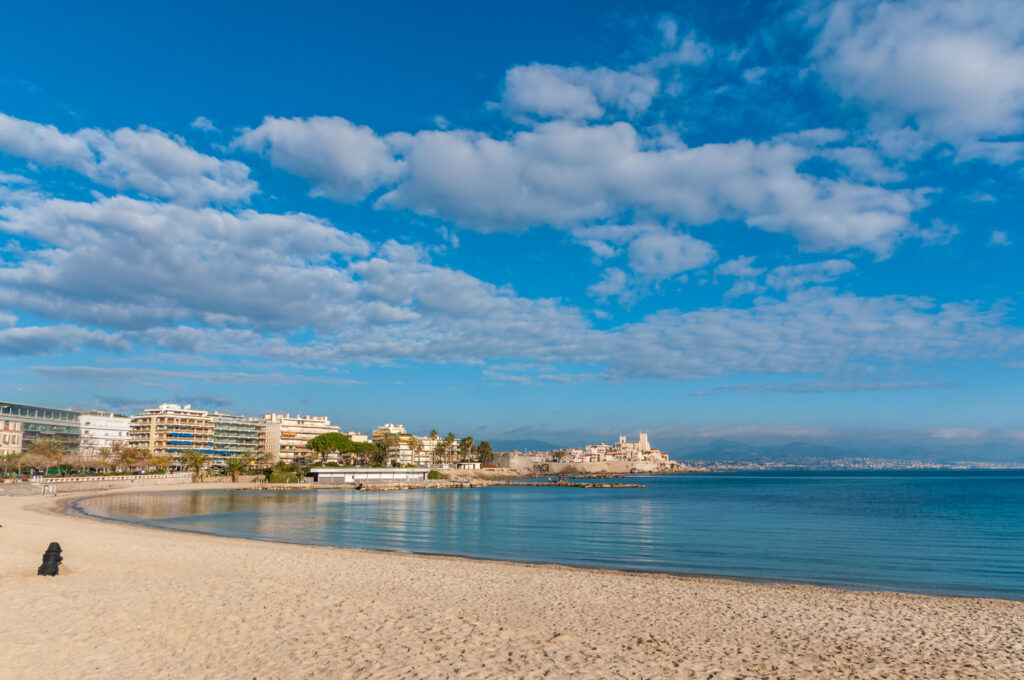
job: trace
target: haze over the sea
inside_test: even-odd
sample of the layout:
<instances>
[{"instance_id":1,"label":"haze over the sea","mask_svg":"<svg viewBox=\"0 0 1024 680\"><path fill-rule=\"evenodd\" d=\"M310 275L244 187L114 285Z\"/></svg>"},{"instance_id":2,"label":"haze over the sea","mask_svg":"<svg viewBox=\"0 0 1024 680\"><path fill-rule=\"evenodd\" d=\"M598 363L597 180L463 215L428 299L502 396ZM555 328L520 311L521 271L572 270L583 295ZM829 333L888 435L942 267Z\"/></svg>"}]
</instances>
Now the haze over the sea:
<instances>
[{"instance_id":1,"label":"haze over the sea","mask_svg":"<svg viewBox=\"0 0 1024 680\"><path fill-rule=\"evenodd\" d=\"M653 443L679 458L718 440L759 447L801 442L859 455L1024 462L1024 333L1020 308L1024 285L1024 3L1006 1L706 3L593 1L556 3L295 3L254 7L241 2L151 4L10 3L0 26L0 398L10 402L130 413L166 402L257 416L270 410L328 415L340 427L366 432L389 420L420 434L437 428L494 442L543 442L560 447L648 432Z\"/></svg>"}]
</instances>

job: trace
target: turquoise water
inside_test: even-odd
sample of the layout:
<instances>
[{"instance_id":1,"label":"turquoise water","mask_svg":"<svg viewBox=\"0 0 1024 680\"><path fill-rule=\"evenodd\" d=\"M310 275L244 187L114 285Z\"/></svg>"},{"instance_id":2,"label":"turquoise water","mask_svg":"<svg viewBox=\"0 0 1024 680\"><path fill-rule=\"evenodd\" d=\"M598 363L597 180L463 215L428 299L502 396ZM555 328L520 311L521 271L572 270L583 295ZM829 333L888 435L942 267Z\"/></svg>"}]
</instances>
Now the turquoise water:
<instances>
[{"instance_id":1,"label":"turquoise water","mask_svg":"<svg viewBox=\"0 0 1024 680\"><path fill-rule=\"evenodd\" d=\"M843 587L1024 599L1024 472L884 472L854 473L782 472L637 477L646 488L598 489L530 487L362 492L339 490L303 491L183 491L153 494L126 494L84 499L75 503L79 511L90 515L188 531L289 542L664 572L718 575L762 580L804 582Z\"/></svg>"}]
</instances>

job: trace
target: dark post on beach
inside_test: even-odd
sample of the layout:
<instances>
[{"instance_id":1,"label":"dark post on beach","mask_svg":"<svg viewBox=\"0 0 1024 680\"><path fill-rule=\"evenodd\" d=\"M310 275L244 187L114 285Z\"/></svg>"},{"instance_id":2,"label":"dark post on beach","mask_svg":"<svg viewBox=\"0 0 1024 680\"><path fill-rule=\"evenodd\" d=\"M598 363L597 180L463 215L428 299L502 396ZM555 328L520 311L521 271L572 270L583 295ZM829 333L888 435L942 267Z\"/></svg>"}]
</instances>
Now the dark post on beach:
<instances>
[{"instance_id":1,"label":"dark post on beach","mask_svg":"<svg viewBox=\"0 0 1024 680\"><path fill-rule=\"evenodd\" d=\"M38 575L53 576L58 575L60 562L62 561L61 553L62 551L58 542L51 542L44 554L42 563L37 572Z\"/></svg>"}]
</instances>

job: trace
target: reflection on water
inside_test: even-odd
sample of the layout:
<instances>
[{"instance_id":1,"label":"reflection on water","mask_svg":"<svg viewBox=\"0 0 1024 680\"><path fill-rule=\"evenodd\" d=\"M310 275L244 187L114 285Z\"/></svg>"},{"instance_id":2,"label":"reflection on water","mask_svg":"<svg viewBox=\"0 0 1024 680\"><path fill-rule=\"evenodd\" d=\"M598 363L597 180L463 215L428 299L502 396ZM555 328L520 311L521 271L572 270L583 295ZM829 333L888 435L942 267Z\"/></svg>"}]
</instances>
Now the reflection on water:
<instances>
[{"instance_id":1,"label":"reflection on water","mask_svg":"<svg viewBox=\"0 0 1024 680\"><path fill-rule=\"evenodd\" d=\"M939 593L980 594L1024 599L1024 477L1017 473L895 473L878 474L753 473L730 475L693 475L644 478L645 489L596 489L509 487L368 493L342 490L302 491L185 491L104 496L80 501L75 506L93 516L136 521L161 527L290 542L659 571L697 573Z\"/></svg>"}]
</instances>

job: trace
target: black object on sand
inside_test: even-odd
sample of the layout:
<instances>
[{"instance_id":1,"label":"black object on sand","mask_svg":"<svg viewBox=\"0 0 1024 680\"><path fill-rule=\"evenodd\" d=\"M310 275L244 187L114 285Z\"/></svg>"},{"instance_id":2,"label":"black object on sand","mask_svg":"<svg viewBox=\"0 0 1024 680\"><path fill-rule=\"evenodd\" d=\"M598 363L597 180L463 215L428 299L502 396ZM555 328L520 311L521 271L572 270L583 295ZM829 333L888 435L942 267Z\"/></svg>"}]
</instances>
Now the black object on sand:
<instances>
[{"instance_id":1,"label":"black object on sand","mask_svg":"<svg viewBox=\"0 0 1024 680\"><path fill-rule=\"evenodd\" d=\"M62 560L61 554L62 550L58 542L51 542L44 554L42 563L37 572L38 575L53 576L58 575L59 565Z\"/></svg>"}]
</instances>

